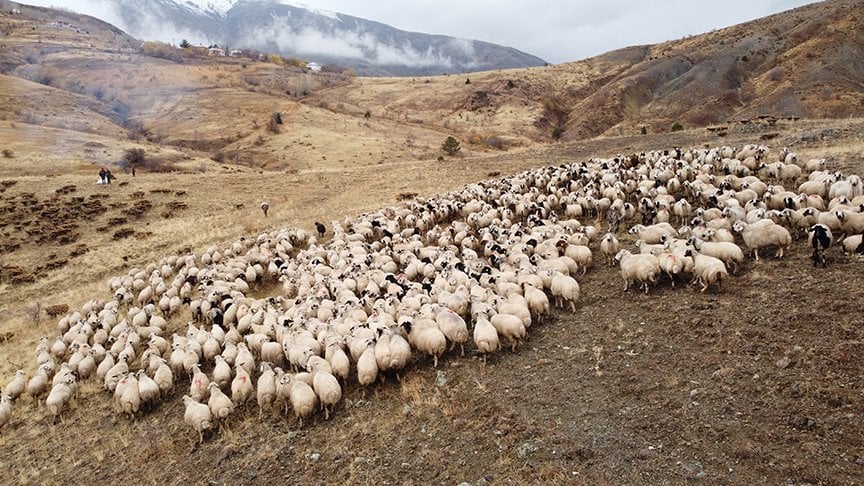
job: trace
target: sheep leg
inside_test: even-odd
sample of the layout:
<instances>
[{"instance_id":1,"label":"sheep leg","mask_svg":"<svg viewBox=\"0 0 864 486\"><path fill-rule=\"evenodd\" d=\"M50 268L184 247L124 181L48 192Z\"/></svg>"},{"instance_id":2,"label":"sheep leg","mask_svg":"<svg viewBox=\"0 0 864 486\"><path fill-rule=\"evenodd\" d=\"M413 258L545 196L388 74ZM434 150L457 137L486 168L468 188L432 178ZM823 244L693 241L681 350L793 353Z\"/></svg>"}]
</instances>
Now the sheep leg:
<instances>
[{"instance_id":1,"label":"sheep leg","mask_svg":"<svg viewBox=\"0 0 864 486\"><path fill-rule=\"evenodd\" d=\"M754 256L756 261L759 261L758 249L754 249Z\"/></svg>"},{"instance_id":2,"label":"sheep leg","mask_svg":"<svg viewBox=\"0 0 864 486\"><path fill-rule=\"evenodd\" d=\"M465 355L464 344L461 344L460 342L461 357L464 357Z\"/></svg>"}]
</instances>

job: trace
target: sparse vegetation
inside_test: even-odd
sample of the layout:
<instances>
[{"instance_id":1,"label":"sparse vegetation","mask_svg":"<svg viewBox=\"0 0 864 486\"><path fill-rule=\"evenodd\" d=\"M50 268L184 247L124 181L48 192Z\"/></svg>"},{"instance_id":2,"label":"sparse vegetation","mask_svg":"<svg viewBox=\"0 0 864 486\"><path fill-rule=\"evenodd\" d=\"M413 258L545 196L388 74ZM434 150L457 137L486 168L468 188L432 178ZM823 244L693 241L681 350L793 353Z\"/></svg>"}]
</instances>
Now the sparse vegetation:
<instances>
[{"instance_id":1,"label":"sparse vegetation","mask_svg":"<svg viewBox=\"0 0 864 486\"><path fill-rule=\"evenodd\" d=\"M123 160L128 166L144 166L146 159L146 151L142 148L132 148L124 151Z\"/></svg>"},{"instance_id":2,"label":"sparse vegetation","mask_svg":"<svg viewBox=\"0 0 864 486\"><path fill-rule=\"evenodd\" d=\"M2 154L4 158L14 158L14 153L11 149L5 148L3 149L2 150Z\"/></svg>"},{"instance_id":3,"label":"sparse vegetation","mask_svg":"<svg viewBox=\"0 0 864 486\"><path fill-rule=\"evenodd\" d=\"M684 128L681 123L676 121L673 124L671 127L671 131L674 132L682 131Z\"/></svg>"},{"instance_id":4,"label":"sparse vegetation","mask_svg":"<svg viewBox=\"0 0 864 486\"><path fill-rule=\"evenodd\" d=\"M190 47L191 47L191 45L188 41L187 39L182 39L179 45L181 48L186 49Z\"/></svg>"},{"instance_id":5,"label":"sparse vegetation","mask_svg":"<svg viewBox=\"0 0 864 486\"><path fill-rule=\"evenodd\" d=\"M457 139L449 135L442 144L441 149L443 151L447 154L451 156L455 155L459 152L461 148L460 143Z\"/></svg>"}]
</instances>

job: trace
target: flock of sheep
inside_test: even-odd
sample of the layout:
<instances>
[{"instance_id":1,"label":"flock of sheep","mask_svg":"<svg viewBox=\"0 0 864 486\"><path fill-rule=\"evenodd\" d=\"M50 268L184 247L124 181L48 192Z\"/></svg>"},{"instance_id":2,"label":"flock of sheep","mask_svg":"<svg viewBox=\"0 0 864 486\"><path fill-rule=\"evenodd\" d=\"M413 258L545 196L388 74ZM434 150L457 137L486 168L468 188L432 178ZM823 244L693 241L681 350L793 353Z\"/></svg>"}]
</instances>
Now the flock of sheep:
<instances>
[{"instance_id":1,"label":"flock of sheep","mask_svg":"<svg viewBox=\"0 0 864 486\"><path fill-rule=\"evenodd\" d=\"M634 283L645 292L662 281L699 283L703 291L727 278L750 254L756 259L770 247L780 259L793 240L806 235L816 264L825 264L825 252L841 234L845 252L864 253L864 199L860 177L827 171L824 158L800 162L794 153L771 154L765 146L749 145L742 148L677 149L535 169L514 176L468 185L459 191L417 200L332 224L332 237L325 243L303 229L281 229L198 254L164 257L161 261L110 280L111 298L90 301L58 321L56 338L43 337L35 350L36 371L29 376L21 370L5 385L0 402L0 428L9 423L14 404L25 392L61 420L81 380L97 380L112 398L115 411L133 418L155 407L178 386L186 388L184 420L202 442L207 429L226 426L233 414L255 402L259 414L292 411L299 423L322 409L326 419L338 406L348 382L371 385L428 356L436 367L443 354L468 349L485 356L507 346L515 352L530 328L550 312L550 303L575 311L581 291L577 279L591 268L597 250L609 265L619 264L625 291ZM622 222L637 239L633 248L621 249L616 234ZM267 298L252 298L275 287L280 290Z\"/></svg>"}]
</instances>

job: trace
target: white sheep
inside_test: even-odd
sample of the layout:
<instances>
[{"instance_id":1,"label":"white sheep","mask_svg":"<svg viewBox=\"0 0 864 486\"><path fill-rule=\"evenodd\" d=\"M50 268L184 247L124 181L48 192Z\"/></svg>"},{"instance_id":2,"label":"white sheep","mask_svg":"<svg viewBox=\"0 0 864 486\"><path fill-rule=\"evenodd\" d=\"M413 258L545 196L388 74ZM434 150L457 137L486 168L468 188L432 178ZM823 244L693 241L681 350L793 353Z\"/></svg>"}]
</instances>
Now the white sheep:
<instances>
[{"instance_id":1,"label":"white sheep","mask_svg":"<svg viewBox=\"0 0 864 486\"><path fill-rule=\"evenodd\" d=\"M728 273L725 264L720 259L710 256L697 253L691 254L686 255L694 258L694 266L693 270L694 278L694 282L700 282L703 286L701 291L705 293L710 283L717 283L719 288L722 284L722 279L728 277Z\"/></svg>"},{"instance_id":2,"label":"white sheep","mask_svg":"<svg viewBox=\"0 0 864 486\"><path fill-rule=\"evenodd\" d=\"M261 362L260 367L261 373L256 384L256 399L259 409L259 420L263 415L265 408L271 408L276 398L276 380L275 373L269 363Z\"/></svg>"},{"instance_id":3,"label":"white sheep","mask_svg":"<svg viewBox=\"0 0 864 486\"><path fill-rule=\"evenodd\" d=\"M544 292L538 288L528 283L523 283L522 286L523 293L531 315L538 320L542 320L550 311L550 304L548 298Z\"/></svg>"},{"instance_id":4,"label":"white sheep","mask_svg":"<svg viewBox=\"0 0 864 486\"><path fill-rule=\"evenodd\" d=\"M625 282L624 292L628 290L631 282L640 282L645 293L648 294L648 283L655 283L657 278L661 271L657 257L651 254L632 254L629 250L620 250L614 259L620 264L622 278Z\"/></svg>"},{"instance_id":5,"label":"white sheep","mask_svg":"<svg viewBox=\"0 0 864 486\"><path fill-rule=\"evenodd\" d=\"M657 256L659 267L670 279L672 286L675 287L676 276L683 273L689 273L692 269L693 263L692 258L674 253L664 252Z\"/></svg>"},{"instance_id":6,"label":"white sheep","mask_svg":"<svg viewBox=\"0 0 864 486\"><path fill-rule=\"evenodd\" d=\"M152 409L162 394L158 383L147 375L146 371L142 369L138 371L138 393L140 402L139 409L143 408Z\"/></svg>"},{"instance_id":7,"label":"white sheep","mask_svg":"<svg viewBox=\"0 0 864 486\"><path fill-rule=\"evenodd\" d=\"M503 337L505 341L509 343L512 351L515 352L516 348L527 335L527 331L521 319L517 316L511 314L497 313L492 316L489 321L498 333L499 337Z\"/></svg>"},{"instance_id":8,"label":"white sheep","mask_svg":"<svg viewBox=\"0 0 864 486\"><path fill-rule=\"evenodd\" d=\"M376 350L377 348L375 339L367 339L365 342L366 347L357 361L357 378L359 383L364 386L374 383L377 379L379 367L376 357ZM389 364L389 348L388 346L387 360Z\"/></svg>"},{"instance_id":9,"label":"white sheep","mask_svg":"<svg viewBox=\"0 0 864 486\"><path fill-rule=\"evenodd\" d=\"M8 394L2 394L2 397L0 397L0 429L10 422L12 414L14 401L11 396L7 393Z\"/></svg>"},{"instance_id":10,"label":"white sheep","mask_svg":"<svg viewBox=\"0 0 864 486\"><path fill-rule=\"evenodd\" d=\"M41 399L49 390L49 385L50 379L47 372L44 367L40 366L35 374L30 379L27 384L27 392L33 399L35 403L39 404Z\"/></svg>"},{"instance_id":11,"label":"white sheep","mask_svg":"<svg viewBox=\"0 0 864 486\"><path fill-rule=\"evenodd\" d=\"M580 289L578 282L573 278L568 275L563 274L559 272L555 272L552 277L551 286L551 290L552 294L555 299L558 306L563 308L565 302L569 304L571 311L575 313L576 307L576 303L579 299Z\"/></svg>"},{"instance_id":12,"label":"white sheep","mask_svg":"<svg viewBox=\"0 0 864 486\"><path fill-rule=\"evenodd\" d=\"M211 382L209 386L209 390L210 396L207 405L210 411L212 418L216 420L219 425L221 431L223 428L225 422L231 414L233 414L235 409L234 404L228 396L224 394L217 383Z\"/></svg>"},{"instance_id":13,"label":"white sheep","mask_svg":"<svg viewBox=\"0 0 864 486\"><path fill-rule=\"evenodd\" d=\"M248 371L239 363L235 363L235 376L231 383L231 399L234 404L238 406L244 406L252 397L255 392L251 377Z\"/></svg>"},{"instance_id":14,"label":"white sheep","mask_svg":"<svg viewBox=\"0 0 864 486\"><path fill-rule=\"evenodd\" d=\"M460 346L462 356L464 356L464 346L468 341L470 337L465 320L457 313L445 307L437 306L436 323L443 334L451 343L451 349L456 345Z\"/></svg>"},{"instance_id":15,"label":"white sheep","mask_svg":"<svg viewBox=\"0 0 864 486\"><path fill-rule=\"evenodd\" d=\"M198 402L188 395L184 395L182 399L185 405L184 422L194 430L199 433L199 444L203 443L203 436L204 432L212 427L212 415L208 405Z\"/></svg>"},{"instance_id":16,"label":"white sheep","mask_svg":"<svg viewBox=\"0 0 864 486\"><path fill-rule=\"evenodd\" d=\"M860 234L864 233L864 213L860 213L843 210L837 210L835 214L840 223L840 228L844 234L849 235Z\"/></svg>"},{"instance_id":17,"label":"white sheep","mask_svg":"<svg viewBox=\"0 0 864 486\"><path fill-rule=\"evenodd\" d=\"M791 243L791 237L787 229L777 224L770 220L762 220L758 222L748 225L742 221L736 222L733 226L733 230L741 234L745 244L752 251L757 262L759 249L771 246L777 246L776 257L781 259L784 254L784 249L788 247Z\"/></svg>"},{"instance_id":18,"label":"white sheep","mask_svg":"<svg viewBox=\"0 0 864 486\"><path fill-rule=\"evenodd\" d=\"M423 324L419 318L416 324L407 318L404 318L400 324L400 328L406 332L408 341L412 347L432 356L433 358L434 367L437 367L439 357L446 351L446 338L437 326L433 320L428 324Z\"/></svg>"},{"instance_id":19,"label":"white sheep","mask_svg":"<svg viewBox=\"0 0 864 486\"><path fill-rule=\"evenodd\" d=\"M692 238L690 242L697 251L701 254L711 256L723 261L725 265L730 266L734 275L737 270L737 265L744 261L744 254L740 247L734 243L728 242L712 242L704 241L698 238Z\"/></svg>"},{"instance_id":20,"label":"white sheep","mask_svg":"<svg viewBox=\"0 0 864 486\"><path fill-rule=\"evenodd\" d=\"M55 418L59 417L62 422L62 413L74 394L76 386L76 380L74 375L68 374L63 381L52 387L46 400L46 405L47 409Z\"/></svg>"},{"instance_id":21,"label":"white sheep","mask_svg":"<svg viewBox=\"0 0 864 486\"><path fill-rule=\"evenodd\" d=\"M130 373L125 378L125 383L122 388L122 392L119 398L119 404L120 411L128 415L131 420L140 409L141 400L138 381L134 374ZM118 384L118 390L121 388Z\"/></svg>"},{"instance_id":22,"label":"white sheep","mask_svg":"<svg viewBox=\"0 0 864 486\"><path fill-rule=\"evenodd\" d=\"M153 380L157 383L161 393L166 394L173 390L173 372L164 359L160 357L160 363L154 374Z\"/></svg>"},{"instance_id":23,"label":"white sheep","mask_svg":"<svg viewBox=\"0 0 864 486\"><path fill-rule=\"evenodd\" d=\"M478 351L484 355L484 365L487 354L496 352L500 347L500 342L497 330L491 323L487 317L483 314L475 316L474 321L473 340Z\"/></svg>"},{"instance_id":24,"label":"white sheep","mask_svg":"<svg viewBox=\"0 0 864 486\"><path fill-rule=\"evenodd\" d=\"M190 390L189 394L195 401L203 403L207 399L209 392L209 385L210 381L208 376L201 370L199 365L195 365L193 371L193 375L190 382Z\"/></svg>"},{"instance_id":25,"label":"white sheep","mask_svg":"<svg viewBox=\"0 0 864 486\"><path fill-rule=\"evenodd\" d=\"M616 237L610 232L603 237L600 243L600 250L606 259L609 266L614 265L614 258L619 250L619 243Z\"/></svg>"},{"instance_id":26,"label":"white sheep","mask_svg":"<svg viewBox=\"0 0 864 486\"><path fill-rule=\"evenodd\" d=\"M318 397L311 385L295 376L285 375L289 381L289 396L292 408L294 412L295 418L299 423L299 427L302 428L303 418L311 416L315 411L318 405Z\"/></svg>"},{"instance_id":27,"label":"white sheep","mask_svg":"<svg viewBox=\"0 0 864 486\"><path fill-rule=\"evenodd\" d=\"M646 226L639 224L633 226L628 232L630 235L637 235L637 238L648 244L656 244L661 243L664 235L668 237L675 237L677 234L676 230L668 223L657 223L657 224Z\"/></svg>"},{"instance_id":28,"label":"white sheep","mask_svg":"<svg viewBox=\"0 0 864 486\"><path fill-rule=\"evenodd\" d=\"M859 234L857 235L853 235L846 238L842 241L842 245L844 250L844 253L849 254L864 254L864 235Z\"/></svg>"},{"instance_id":29,"label":"white sheep","mask_svg":"<svg viewBox=\"0 0 864 486\"><path fill-rule=\"evenodd\" d=\"M7 383L5 388L5 392L13 401L18 399L22 395L26 388L26 373L22 370L17 370L14 378Z\"/></svg>"},{"instance_id":30,"label":"white sheep","mask_svg":"<svg viewBox=\"0 0 864 486\"><path fill-rule=\"evenodd\" d=\"M325 413L325 420L329 419L330 414L334 408L342 398L342 391L338 381L335 376L325 370L320 363L316 363L311 370L313 391L317 397L321 407ZM374 348L367 348L372 350L373 355L371 361L374 362Z\"/></svg>"}]
</instances>

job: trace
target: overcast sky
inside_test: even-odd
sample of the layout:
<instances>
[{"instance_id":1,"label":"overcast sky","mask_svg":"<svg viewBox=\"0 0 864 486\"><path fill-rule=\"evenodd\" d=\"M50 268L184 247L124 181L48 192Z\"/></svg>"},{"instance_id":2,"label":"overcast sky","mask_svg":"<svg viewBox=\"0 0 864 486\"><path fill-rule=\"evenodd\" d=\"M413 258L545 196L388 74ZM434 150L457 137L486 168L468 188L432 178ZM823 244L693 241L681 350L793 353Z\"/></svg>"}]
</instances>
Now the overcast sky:
<instances>
[{"instance_id":1,"label":"overcast sky","mask_svg":"<svg viewBox=\"0 0 864 486\"><path fill-rule=\"evenodd\" d=\"M731 25L814 2L810 0L306 0L301 2L311 7L334 11L384 23L403 30L445 35L486 41L515 48L538 56L551 63L574 61L626 46L660 42ZM57 5L99 17L94 6L106 0L25 0L21 2L48 6Z\"/></svg>"}]
</instances>

